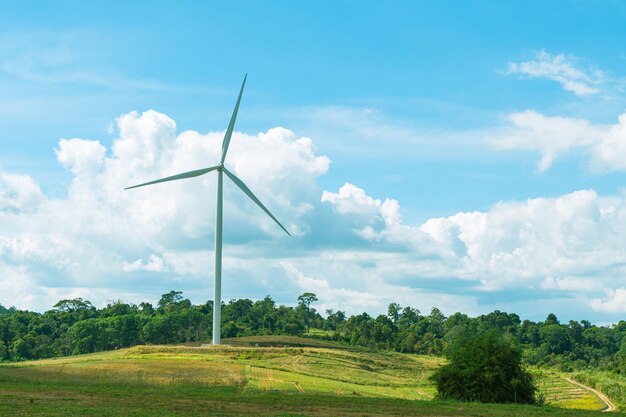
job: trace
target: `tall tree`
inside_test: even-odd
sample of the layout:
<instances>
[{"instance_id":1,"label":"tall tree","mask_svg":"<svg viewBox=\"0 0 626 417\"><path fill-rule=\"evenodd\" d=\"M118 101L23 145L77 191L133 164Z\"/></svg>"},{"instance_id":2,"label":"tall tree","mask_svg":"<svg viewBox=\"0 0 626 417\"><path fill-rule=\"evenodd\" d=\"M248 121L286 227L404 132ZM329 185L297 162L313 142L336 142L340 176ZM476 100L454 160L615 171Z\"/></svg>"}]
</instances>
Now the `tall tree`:
<instances>
[{"instance_id":1,"label":"tall tree","mask_svg":"<svg viewBox=\"0 0 626 417\"><path fill-rule=\"evenodd\" d=\"M161 310L165 309L168 305L175 304L183 300L182 291L176 291L172 290L162 295L158 303L158 309Z\"/></svg>"},{"instance_id":2,"label":"tall tree","mask_svg":"<svg viewBox=\"0 0 626 417\"><path fill-rule=\"evenodd\" d=\"M307 333L310 329L311 315L311 309L310 305L314 302L318 301L316 294L309 292L305 292L299 296L297 300L301 310L304 310L304 320L307 331Z\"/></svg>"}]
</instances>

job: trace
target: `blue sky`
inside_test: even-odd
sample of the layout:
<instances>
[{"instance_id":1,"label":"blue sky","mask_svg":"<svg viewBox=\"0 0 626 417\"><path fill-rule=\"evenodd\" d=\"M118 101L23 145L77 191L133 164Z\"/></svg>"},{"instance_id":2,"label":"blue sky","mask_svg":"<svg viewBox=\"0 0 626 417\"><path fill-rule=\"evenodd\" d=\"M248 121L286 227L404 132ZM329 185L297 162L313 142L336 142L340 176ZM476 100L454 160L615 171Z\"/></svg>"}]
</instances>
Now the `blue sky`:
<instances>
[{"instance_id":1,"label":"blue sky","mask_svg":"<svg viewBox=\"0 0 626 417\"><path fill-rule=\"evenodd\" d=\"M315 290L321 295L319 307L379 313L393 300L428 311L435 304L447 313L459 310L475 315L499 308L537 321L552 311L564 320L585 318L604 324L622 319L626 309L626 253L621 236L625 223L626 120L617 119L625 110L626 6L619 2L314 2L185 2L18 2L0 1L0 144L0 211L4 226L0 226L0 304L45 310L59 298L82 295L100 305L117 298L138 302L177 288L199 303L211 296L212 186L209 176L195 184L166 185L152 193L118 194L119 187L213 158L244 74L249 73L229 163L295 233L288 242L233 190L227 215L224 298L273 296L278 302L293 303L301 291Z\"/></svg>"}]
</instances>

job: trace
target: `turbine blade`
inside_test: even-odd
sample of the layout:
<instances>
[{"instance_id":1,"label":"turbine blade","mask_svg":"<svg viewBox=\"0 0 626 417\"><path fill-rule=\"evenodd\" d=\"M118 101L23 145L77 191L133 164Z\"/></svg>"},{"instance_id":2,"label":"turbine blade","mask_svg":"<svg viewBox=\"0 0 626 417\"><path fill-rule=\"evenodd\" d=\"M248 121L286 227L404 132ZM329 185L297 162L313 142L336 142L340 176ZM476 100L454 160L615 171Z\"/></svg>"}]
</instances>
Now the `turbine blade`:
<instances>
[{"instance_id":1,"label":"turbine blade","mask_svg":"<svg viewBox=\"0 0 626 417\"><path fill-rule=\"evenodd\" d=\"M205 168L191 171L179 174L148 182L128 187L123 190L126 190L136 188L149 185L181 179L190 178L202 175L214 170L218 169L218 166L212 166L214 167Z\"/></svg>"},{"instance_id":2,"label":"turbine blade","mask_svg":"<svg viewBox=\"0 0 626 417\"><path fill-rule=\"evenodd\" d=\"M221 159L220 163L223 164L227 153L234 127L242 95L245 85L247 77L247 74L246 74L243 81L237 101L232 115L226 132L223 141L222 148Z\"/></svg>"},{"instance_id":3,"label":"turbine blade","mask_svg":"<svg viewBox=\"0 0 626 417\"><path fill-rule=\"evenodd\" d=\"M260 201L245 184L243 181L224 167L223 169L227 176L248 196L271 218L290 236L291 235L287 230L275 217Z\"/></svg>"}]
</instances>

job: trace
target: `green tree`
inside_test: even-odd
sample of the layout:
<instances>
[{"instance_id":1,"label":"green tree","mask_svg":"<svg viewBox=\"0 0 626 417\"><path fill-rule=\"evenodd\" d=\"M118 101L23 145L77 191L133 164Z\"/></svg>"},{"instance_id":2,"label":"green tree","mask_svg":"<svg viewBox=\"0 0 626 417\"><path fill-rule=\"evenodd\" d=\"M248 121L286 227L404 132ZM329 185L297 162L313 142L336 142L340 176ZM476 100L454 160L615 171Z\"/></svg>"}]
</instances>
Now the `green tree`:
<instances>
[{"instance_id":1,"label":"green tree","mask_svg":"<svg viewBox=\"0 0 626 417\"><path fill-rule=\"evenodd\" d=\"M302 294L297 298L300 309L304 314L303 318L308 333L309 330L312 313L310 305L314 302L318 301L316 294L310 292L306 292Z\"/></svg>"},{"instance_id":2,"label":"green tree","mask_svg":"<svg viewBox=\"0 0 626 417\"><path fill-rule=\"evenodd\" d=\"M81 310L85 310L92 309L93 305L88 300L84 300L81 298L77 298L73 299L64 299L57 302L53 307L59 311L66 312L72 312Z\"/></svg>"},{"instance_id":3,"label":"green tree","mask_svg":"<svg viewBox=\"0 0 626 417\"><path fill-rule=\"evenodd\" d=\"M516 348L495 329L480 333L467 331L461 334L454 340L446 351L446 356L449 360L448 364L438 369L432 376L437 388L439 398L492 403L535 403L534 394L536 389L530 374L521 367L521 351Z\"/></svg>"},{"instance_id":4,"label":"green tree","mask_svg":"<svg viewBox=\"0 0 626 417\"><path fill-rule=\"evenodd\" d=\"M420 318L421 318L419 310L408 306L403 308L402 312L399 318L400 325L406 326L410 326L419 322Z\"/></svg>"},{"instance_id":5,"label":"green tree","mask_svg":"<svg viewBox=\"0 0 626 417\"><path fill-rule=\"evenodd\" d=\"M393 337L397 332L397 328L392 319L388 317L383 315L379 315L374 321L372 327L371 335L374 340L378 346L386 349L390 349L393 343Z\"/></svg>"},{"instance_id":6,"label":"green tree","mask_svg":"<svg viewBox=\"0 0 626 417\"><path fill-rule=\"evenodd\" d=\"M276 328L277 316L275 303L268 294L263 300L256 301L253 306L251 313L255 319L258 330L260 334L272 334Z\"/></svg>"},{"instance_id":7,"label":"green tree","mask_svg":"<svg viewBox=\"0 0 626 417\"><path fill-rule=\"evenodd\" d=\"M148 316L149 316L153 315L155 310L151 303L147 302L142 302L139 304L138 311L142 314Z\"/></svg>"},{"instance_id":8,"label":"green tree","mask_svg":"<svg viewBox=\"0 0 626 417\"><path fill-rule=\"evenodd\" d=\"M326 323L326 328L332 330L338 331L341 325L345 324L346 317L345 313L341 310L335 311L332 309L327 309L326 312L327 316Z\"/></svg>"},{"instance_id":9,"label":"green tree","mask_svg":"<svg viewBox=\"0 0 626 417\"><path fill-rule=\"evenodd\" d=\"M305 292L298 297L298 303L305 306L308 309L310 309L310 305L314 302L318 301L316 294L308 292Z\"/></svg>"},{"instance_id":10,"label":"green tree","mask_svg":"<svg viewBox=\"0 0 626 417\"><path fill-rule=\"evenodd\" d=\"M556 315L552 313L549 313L544 323L545 325L549 325L560 324L560 323Z\"/></svg>"},{"instance_id":11,"label":"green tree","mask_svg":"<svg viewBox=\"0 0 626 417\"><path fill-rule=\"evenodd\" d=\"M55 304L53 312L62 313L57 316L60 321L65 322L69 325L71 325L79 321L95 317L97 314L97 310L90 301L79 298L67 299L61 300Z\"/></svg>"},{"instance_id":12,"label":"green tree","mask_svg":"<svg viewBox=\"0 0 626 417\"><path fill-rule=\"evenodd\" d=\"M14 307L7 308L0 304L0 315L8 315L13 313L18 310Z\"/></svg>"},{"instance_id":13,"label":"green tree","mask_svg":"<svg viewBox=\"0 0 626 417\"><path fill-rule=\"evenodd\" d=\"M124 303L120 300L115 301L110 301L105 308L102 309L100 313L101 317L107 317L120 316L132 314L137 311L137 306L131 305Z\"/></svg>"},{"instance_id":14,"label":"green tree","mask_svg":"<svg viewBox=\"0 0 626 417\"><path fill-rule=\"evenodd\" d=\"M103 350L104 348L102 341L104 333L98 319L94 318L80 321L71 326L68 330L68 334L72 348L72 354L78 354L91 353Z\"/></svg>"},{"instance_id":15,"label":"green tree","mask_svg":"<svg viewBox=\"0 0 626 417\"><path fill-rule=\"evenodd\" d=\"M4 360L8 358L8 350L5 344L1 339L0 342L0 361Z\"/></svg>"},{"instance_id":16,"label":"green tree","mask_svg":"<svg viewBox=\"0 0 626 417\"><path fill-rule=\"evenodd\" d=\"M176 291L172 290L162 295L157 305L159 310L163 311L167 306L179 304L183 299L182 295L182 291Z\"/></svg>"},{"instance_id":17,"label":"green tree","mask_svg":"<svg viewBox=\"0 0 626 417\"><path fill-rule=\"evenodd\" d=\"M12 354L14 358L21 359L30 359L34 358L33 351L36 345L36 341L34 337L30 334L26 334L26 335L14 341L12 345Z\"/></svg>"},{"instance_id":18,"label":"green tree","mask_svg":"<svg viewBox=\"0 0 626 417\"><path fill-rule=\"evenodd\" d=\"M395 303L390 303L388 307L388 312L387 316L395 323L399 320L401 313L401 306L397 303L393 302Z\"/></svg>"},{"instance_id":19,"label":"green tree","mask_svg":"<svg viewBox=\"0 0 626 417\"><path fill-rule=\"evenodd\" d=\"M571 344L570 333L566 327L559 324L548 324L550 325L545 325L540 328L540 334L543 347L544 345L548 353L563 354L571 349Z\"/></svg>"},{"instance_id":20,"label":"green tree","mask_svg":"<svg viewBox=\"0 0 626 417\"><path fill-rule=\"evenodd\" d=\"M143 339L146 343L163 344L176 342L176 329L174 317L170 314L158 315L151 318L143 327Z\"/></svg>"}]
</instances>

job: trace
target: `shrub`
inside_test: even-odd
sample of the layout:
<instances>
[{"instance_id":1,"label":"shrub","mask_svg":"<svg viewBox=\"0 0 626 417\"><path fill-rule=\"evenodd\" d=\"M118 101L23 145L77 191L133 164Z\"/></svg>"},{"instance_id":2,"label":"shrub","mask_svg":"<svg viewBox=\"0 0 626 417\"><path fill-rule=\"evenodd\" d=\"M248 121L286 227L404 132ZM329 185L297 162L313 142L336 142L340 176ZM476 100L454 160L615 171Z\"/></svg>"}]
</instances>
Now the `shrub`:
<instances>
[{"instance_id":1,"label":"shrub","mask_svg":"<svg viewBox=\"0 0 626 417\"><path fill-rule=\"evenodd\" d=\"M439 399L453 399L463 401L473 401L493 403L535 403L535 393L536 389L531 376L521 365L521 351L513 346L510 342L495 330L479 333L461 332L451 343L446 352L446 356L449 360L448 364L438 369L431 378L435 381Z\"/></svg>"}]
</instances>

